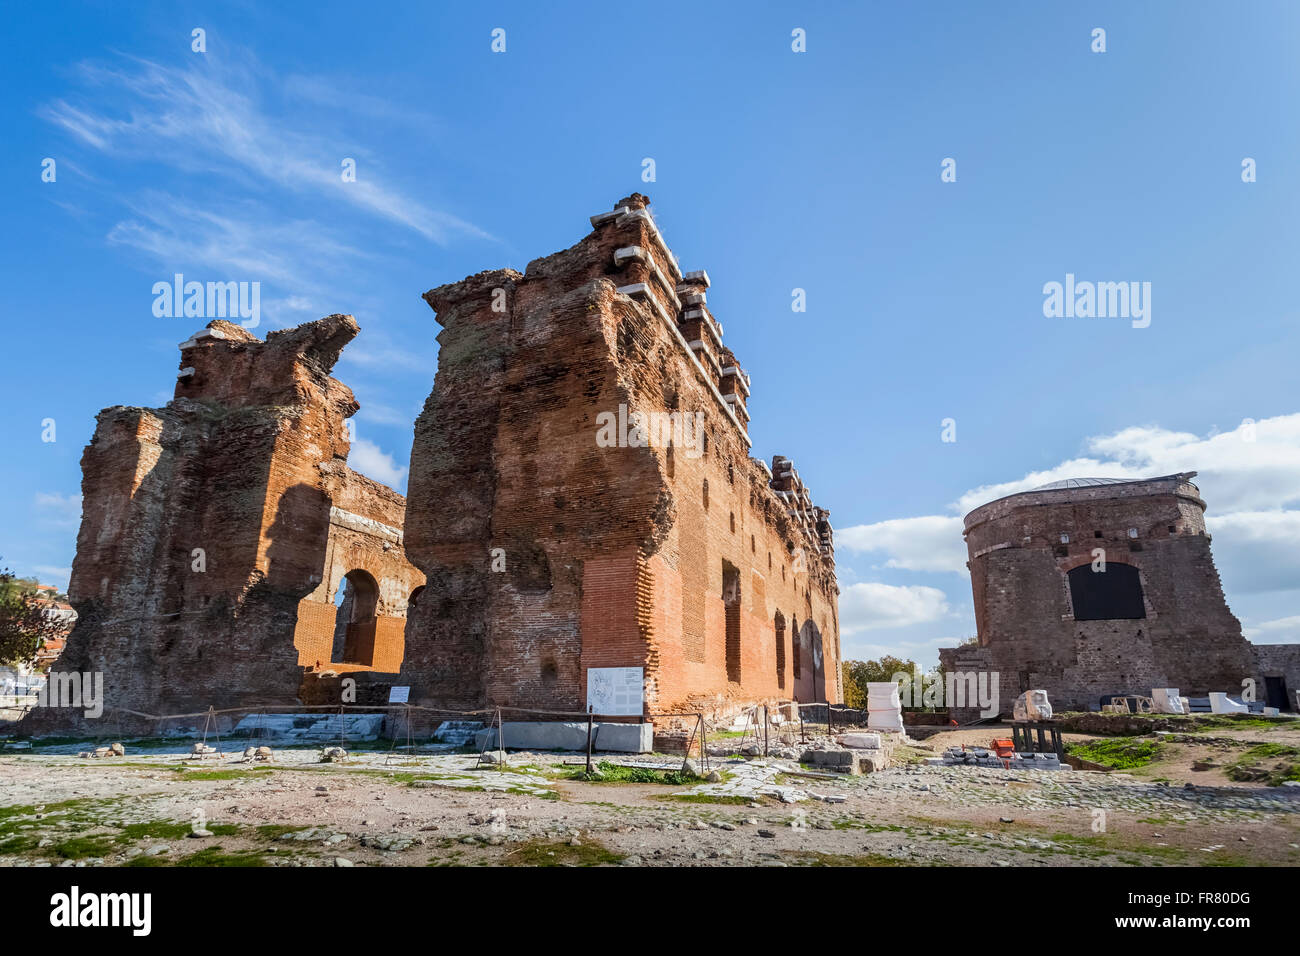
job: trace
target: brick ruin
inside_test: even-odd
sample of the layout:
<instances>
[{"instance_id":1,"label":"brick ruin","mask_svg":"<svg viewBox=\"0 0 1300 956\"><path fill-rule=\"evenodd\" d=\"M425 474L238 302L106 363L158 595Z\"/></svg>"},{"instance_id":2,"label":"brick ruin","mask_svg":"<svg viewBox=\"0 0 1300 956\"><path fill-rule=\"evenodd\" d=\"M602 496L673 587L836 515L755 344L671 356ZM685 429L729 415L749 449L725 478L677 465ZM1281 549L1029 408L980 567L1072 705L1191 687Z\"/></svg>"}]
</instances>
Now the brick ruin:
<instances>
[{"instance_id":1,"label":"brick ruin","mask_svg":"<svg viewBox=\"0 0 1300 956\"><path fill-rule=\"evenodd\" d=\"M944 671L998 673L1002 713L1011 714L1013 698L1027 689L1045 689L1056 710L1096 710L1104 694L1149 694L1154 687L1177 687L1184 696L1204 696L1213 690L1240 694L1244 678L1256 679L1259 699L1294 707L1293 691L1300 688L1300 645L1260 646L1249 643L1226 603L1204 523L1205 504L1190 472L1145 480L1080 479L1000 498L972 511L964 520L979 644L939 650ZM1097 548L1104 552L1105 574L1094 572Z\"/></svg>"},{"instance_id":2,"label":"brick ruin","mask_svg":"<svg viewBox=\"0 0 1300 956\"><path fill-rule=\"evenodd\" d=\"M102 672L106 707L151 714L184 713L208 707L280 705L298 698L306 664L323 647L310 609L331 598L345 570L369 571L382 585L368 646L363 626L350 631L355 656L401 654L401 636L392 637L391 619L405 617L405 590L422 580L389 539L403 508L401 496L349 470L346 419L359 408L350 389L329 375L342 349L359 331L351 315L334 315L259 339L238 325L217 319L180 346L181 364L173 400L161 409L114 406L99 413L95 434L83 455L83 514L68 594L80 617L53 672ZM74 711L38 708L27 718L32 728L75 721Z\"/></svg>"},{"instance_id":3,"label":"brick ruin","mask_svg":"<svg viewBox=\"0 0 1300 956\"><path fill-rule=\"evenodd\" d=\"M593 667L643 667L647 712L691 709L728 710L759 699L841 700L836 580L828 512L816 507L790 461L777 456L771 467L749 455L749 379L722 340L722 327L707 306L708 274L680 270L639 193L591 219L592 231L574 246L515 270L484 272L425 293L441 324L439 366L432 394L415 426L405 527L407 556L428 578L427 596L414 608L400 683L411 685L411 698L462 707L484 705L581 711L586 703L586 671Z\"/></svg>"},{"instance_id":4,"label":"brick ruin","mask_svg":"<svg viewBox=\"0 0 1300 956\"><path fill-rule=\"evenodd\" d=\"M104 410L83 457L83 516L68 594L80 617L55 671L104 673L106 707L157 715L226 707L336 702L342 677L357 680L359 703L381 703L392 685L409 686L411 702L452 709L491 707L582 711L591 667L643 667L645 713L686 709L725 713L760 700L841 701L840 648L832 528L789 460L777 455L770 466L749 456L749 383L707 305L708 275L680 272L640 194L593 218L591 232L573 247L515 270L488 271L425 293L442 329L434 389L415 425L408 499L348 468L348 419L359 408L349 388L329 375L343 348L359 331L351 316L335 315L258 339L241 327L218 319L184 343L174 399L161 409L115 407ZM68 711L39 708L27 720L35 730L71 719Z\"/></svg>"},{"instance_id":5,"label":"brick ruin","mask_svg":"<svg viewBox=\"0 0 1300 956\"><path fill-rule=\"evenodd\" d=\"M347 674L366 671L396 673L403 659L408 608L421 597L425 577L404 557L402 529L406 505L405 498L385 485L345 468L331 491L328 535L319 585L299 603L294 643L299 653L298 662L315 674Z\"/></svg>"}]
</instances>

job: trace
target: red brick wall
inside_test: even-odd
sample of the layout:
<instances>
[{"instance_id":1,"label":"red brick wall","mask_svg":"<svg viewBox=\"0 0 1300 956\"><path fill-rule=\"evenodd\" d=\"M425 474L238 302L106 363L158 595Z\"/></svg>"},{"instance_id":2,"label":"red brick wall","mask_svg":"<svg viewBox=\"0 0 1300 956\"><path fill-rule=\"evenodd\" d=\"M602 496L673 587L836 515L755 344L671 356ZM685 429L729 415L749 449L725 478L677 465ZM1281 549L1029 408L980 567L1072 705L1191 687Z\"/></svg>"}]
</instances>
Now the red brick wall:
<instances>
[{"instance_id":1,"label":"red brick wall","mask_svg":"<svg viewBox=\"0 0 1300 956\"><path fill-rule=\"evenodd\" d=\"M579 711L585 705L585 669L592 666L645 666L648 708L656 710L703 706L725 709L792 693L778 686L773 616L779 608L788 622L815 617L825 639L831 680L819 689L809 680L801 692L811 699L839 698L836 587L832 557L791 517L716 390L651 302L616 291L632 282L647 282L659 307L676 314L671 280L681 277L648 221L632 217L603 223L572 249L530 263L526 276L510 270L482 273L425 295L443 327L435 390L416 425L405 527L407 554L440 597L418 608L411 622L402 677L416 699L447 706L452 700ZM708 453L695 459L678 447L670 459L663 447L602 447L597 444L598 415L617 413L620 404L632 411L704 413L708 434ZM727 681L722 573L724 559L740 570L741 683ZM615 251L634 247L650 254L666 286L644 262L615 261ZM492 573L492 549L503 549L508 571ZM793 571L796 548L809 551L807 572ZM705 510L702 489L707 478L711 493Z\"/></svg>"}]
</instances>

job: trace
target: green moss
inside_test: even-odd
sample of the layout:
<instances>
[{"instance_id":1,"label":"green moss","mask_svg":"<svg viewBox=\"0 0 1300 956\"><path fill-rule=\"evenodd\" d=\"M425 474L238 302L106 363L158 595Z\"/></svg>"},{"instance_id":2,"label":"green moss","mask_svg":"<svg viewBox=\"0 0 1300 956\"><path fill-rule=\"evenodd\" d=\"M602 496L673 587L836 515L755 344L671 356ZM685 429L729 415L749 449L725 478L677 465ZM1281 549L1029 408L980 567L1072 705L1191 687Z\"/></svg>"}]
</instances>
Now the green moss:
<instances>
[{"instance_id":1,"label":"green moss","mask_svg":"<svg viewBox=\"0 0 1300 956\"><path fill-rule=\"evenodd\" d=\"M213 846L185 857L174 864L181 867L262 867L267 865L262 855L262 851L254 851L227 854L220 846Z\"/></svg>"},{"instance_id":2,"label":"green moss","mask_svg":"<svg viewBox=\"0 0 1300 956\"><path fill-rule=\"evenodd\" d=\"M184 867L263 867L267 865L261 851L252 851L236 853L227 853L219 846L213 846L174 861L162 856L139 856L125 863L124 866L136 868L148 868L174 866Z\"/></svg>"},{"instance_id":3,"label":"green moss","mask_svg":"<svg viewBox=\"0 0 1300 956\"><path fill-rule=\"evenodd\" d=\"M170 821L153 821L145 823L128 824L121 827L122 833L118 838L119 842L127 842L148 839L177 839L185 837L191 829L191 824L187 822L181 823Z\"/></svg>"},{"instance_id":4,"label":"green moss","mask_svg":"<svg viewBox=\"0 0 1300 956\"><path fill-rule=\"evenodd\" d=\"M1134 769L1145 766L1158 757L1163 746L1157 741L1119 737L1089 741L1066 745L1067 752L1082 759L1118 770Z\"/></svg>"},{"instance_id":5,"label":"green moss","mask_svg":"<svg viewBox=\"0 0 1300 956\"><path fill-rule=\"evenodd\" d=\"M1280 786L1289 781L1300 781L1300 747L1269 743L1252 746L1236 761L1226 769L1225 774L1229 779L1238 782L1264 782L1270 786ZM1272 766L1265 766L1265 761L1273 761Z\"/></svg>"},{"instance_id":6,"label":"green moss","mask_svg":"<svg viewBox=\"0 0 1300 956\"><path fill-rule=\"evenodd\" d=\"M259 837L266 840L275 840L288 833L298 832L308 828L305 826L295 826L275 824L259 825L255 830Z\"/></svg>"},{"instance_id":7,"label":"green moss","mask_svg":"<svg viewBox=\"0 0 1300 956\"><path fill-rule=\"evenodd\" d=\"M659 798L678 802L725 805L747 805L752 802L765 803L764 799L760 798L756 799L744 796L711 794L707 793L687 793L685 794L670 794L660 795Z\"/></svg>"},{"instance_id":8,"label":"green moss","mask_svg":"<svg viewBox=\"0 0 1300 956\"><path fill-rule=\"evenodd\" d=\"M75 837L56 844L52 847L46 849L46 853L65 859L81 859L91 857L104 857L113 852L116 847L113 840L107 836Z\"/></svg>"},{"instance_id":9,"label":"green moss","mask_svg":"<svg viewBox=\"0 0 1300 956\"><path fill-rule=\"evenodd\" d=\"M253 775L263 775L273 772L272 768L264 767L255 767L247 769L215 769L209 770L191 769L183 765L179 765L169 768L175 772L182 774L186 780L216 781L246 779Z\"/></svg>"},{"instance_id":10,"label":"green moss","mask_svg":"<svg viewBox=\"0 0 1300 956\"><path fill-rule=\"evenodd\" d=\"M581 845L573 846L566 842L529 841L506 855L500 862L508 865L538 867L561 866L576 866L585 867L617 864L624 858L614 853L599 843L588 839L581 839Z\"/></svg>"},{"instance_id":11,"label":"green moss","mask_svg":"<svg viewBox=\"0 0 1300 956\"><path fill-rule=\"evenodd\" d=\"M914 865L924 865L901 860L882 854L871 853L850 855L826 853L815 851L786 851L781 854L782 859L795 865L822 867L894 867Z\"/></svg>"},{"instance_id":12,"label":"green moss","mask_svg":"<svg viewBox=\"0 0 1300 956\"><path fill-rule=\"evenodd\" d=\"M0 855L7 855L23 853L27 852L37 847L38 840L33 837L27 837L20 836L13 837L0 841Z\"/></svg>"}]
</instances>

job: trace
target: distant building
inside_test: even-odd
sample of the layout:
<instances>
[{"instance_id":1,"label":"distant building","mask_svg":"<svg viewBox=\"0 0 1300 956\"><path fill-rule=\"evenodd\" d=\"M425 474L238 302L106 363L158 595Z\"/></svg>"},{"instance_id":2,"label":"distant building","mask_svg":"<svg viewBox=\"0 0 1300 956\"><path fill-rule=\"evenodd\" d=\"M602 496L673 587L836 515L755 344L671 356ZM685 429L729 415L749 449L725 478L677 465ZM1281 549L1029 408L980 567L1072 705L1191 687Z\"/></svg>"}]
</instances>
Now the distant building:
<instances>
[{"instance_id":1,"label":"distant building","mask_svg":"<svg viewBox=\"0 0 1300 956\"><path fill-rule=\"evenodd\" d=\"M1203 696L1214 690L1240 696L1253 680L1257 700L1286 709L1295 709L1294 691L1300 689L1300 645L1253 645L1243 637L1240 624L1226 603L1204 522L1205 504L1190 472L1143 480L1072 479L995 500L972 511L964 521L979 645L939 650L945 672L991 671L999 675L1002 713L1010 714L1015 696L1028 689L1046 689L1056 710L1096 710L1105 695L1150 693L1153 687L1177 687L1183 696Z\"/></svg>"}]
</instances>

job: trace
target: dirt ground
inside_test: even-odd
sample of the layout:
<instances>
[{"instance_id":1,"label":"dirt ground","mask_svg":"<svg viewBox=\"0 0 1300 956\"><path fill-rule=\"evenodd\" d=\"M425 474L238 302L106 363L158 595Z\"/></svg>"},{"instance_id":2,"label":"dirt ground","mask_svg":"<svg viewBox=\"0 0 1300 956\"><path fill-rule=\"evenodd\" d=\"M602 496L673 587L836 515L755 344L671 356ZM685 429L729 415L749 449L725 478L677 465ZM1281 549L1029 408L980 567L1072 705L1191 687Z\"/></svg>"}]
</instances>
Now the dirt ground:
<instances>
[{"instance_id":1,"label":"dirt ground","mask_svg":"<svg viewBox=\"0 0 1300 956\"><path fill-rule=\"evenodd\" d=\"M725 782L714 784L631 783L566 779L580 767L580 755L510 753L507 768L478 767L475 754L394 755L385 748L351 754L343 763L320 763L317 750L279 750L271 764L246 764L238 754L199 760L171 753L104 759L42 754L0 755L0 866L235 865L280 866L419 865L961 865L1040 866L1115 865L1299 865L1300 861L1300 787L1231 783L1220 769L1192 770L1193 762L1215 755L1218 763L1256 741L1300 743L1300 730L1213 731L1217 743L1169 744L1166 758L1129 773L1018 771L965 767L900 766L863 776L809 775L790 759L712 757ZM921 743L936 753L955 743L986 745L995 734L986 729L943 732ZM896 757L918 759L932 751L908 748ZM661 768L682 759L660 756Z\"/></svg>"}]
</instances>

